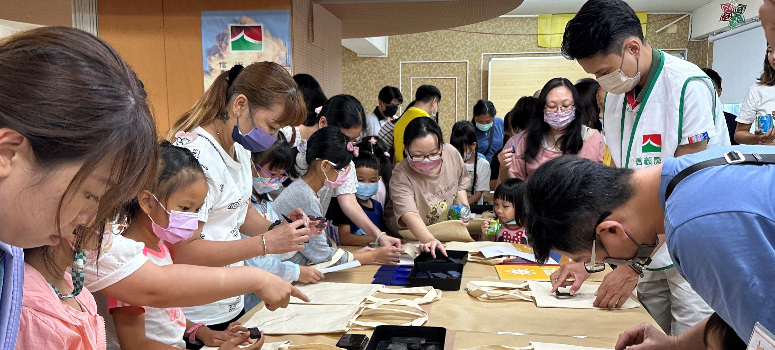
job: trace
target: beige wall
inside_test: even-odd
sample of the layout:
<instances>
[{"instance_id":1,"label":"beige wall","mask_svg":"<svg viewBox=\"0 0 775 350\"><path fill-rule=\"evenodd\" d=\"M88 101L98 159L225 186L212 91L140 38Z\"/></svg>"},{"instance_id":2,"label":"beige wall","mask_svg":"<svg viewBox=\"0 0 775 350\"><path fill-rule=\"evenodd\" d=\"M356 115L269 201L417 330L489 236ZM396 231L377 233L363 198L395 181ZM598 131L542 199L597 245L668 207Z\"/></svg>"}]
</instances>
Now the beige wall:
<instances>
[{"instance_id":1,"label":"beige wall","mask_svg":"<svg viewBox=\"0 0 775 350\"><path fill-rule=\"evenodd\" d=\"M445 30L389 37L388 58L360 58L352 51L345 49L343 56L344 93L353 95L362 102L367 113L376 107L378 91L387 84L400 87L405 100L404 106L413 99L414 92L420 84L438 82L443 96L440 108L440 123L446 136L456 120L471 119L471 109L479 98L486 98L487 70L489 57L516 57L559 54L559 49L538 48L535 34L537 30L537 18L523 17L501 17L487 21L455 29L471 32L502 33L507 35L464 33L452 30ZM688 17L677 23L674 33L667 29L656 34L656 30L680 17L675 15L649 15L646 40L659 49L689 49L687 58L702 67L710 66L709 49L706 41L689 43L688 38L690 22ZM509 110L498 110L498 116L502 117ZM427 61L448 61L431 63Z\"/></svg>"},{"instance_id":2,"label":"beige wall","mask_svg":"<svg viewBox=\"0 0 775 350\"><path fill-rule=\"evenodd\" d=\"M50 26L72 26L72 15L71 0L2 0L0 3L0 19Z\"/></svg>"},{"instance_id":3,"label":"beige wall","mask_svg":"<svg viewBox=\"0 0 775 350\"><path fill-rule=\"evenodd\" d=\"M226 2L215 0L100 0L98 8L99 28L100 37L115 47L133 68L146 87L159 131L163 134L204 92L203 83L201 36L201 11L226 10L291 9L292 15L293 59L294 73L307 72L319 77L326 93L333 94L340 93L342 88L342 71L341 22L327 11L318 5L314 5L314 40L308 33L309 8L311 0L234 0Z\"/></svg>"}]
</instances>

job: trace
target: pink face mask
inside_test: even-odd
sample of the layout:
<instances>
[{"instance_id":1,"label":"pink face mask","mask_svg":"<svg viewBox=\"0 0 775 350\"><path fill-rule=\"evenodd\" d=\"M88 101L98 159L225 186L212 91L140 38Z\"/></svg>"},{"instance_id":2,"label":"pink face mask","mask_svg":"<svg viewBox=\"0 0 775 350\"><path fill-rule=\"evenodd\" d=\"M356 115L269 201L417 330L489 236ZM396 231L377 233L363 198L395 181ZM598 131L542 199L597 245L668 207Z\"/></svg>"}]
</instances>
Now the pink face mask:
<instances>
[{"instance_id":1,"label":"pink face mask","mask_svg":"<svg viewBox=\"0 0 775 350\"><path fill-rule=\"evenodd\" d=\"M575 107L566 111L560 112L544 112L544 121L548 124L553 128L559 130L564 130L575 118Z\"/></svg>"},{"instance_id":2,"label":"pink face mask","mask_svg":"<svg viewBox=\"0 0 775 350\"><path fill-rule=\"evenodd\" d=\"M198 213L194 212L167 211L167 210L153 194L154 198L159 204L169 215L169 224L166 229L156 224L149 214L148 216L152 222L152 227L154 234L161 239L172 244L191 238L194 232L198 227Z\"/></svg>"},{"instance_id":3,"label":"pink face mask","mask_svg":"<svg viewBox=\"0 0 775 350\"><path fill-rule=\"evenodd\" d=\"M438 168L442 165L443 160L440 156L438 159L433 160L425 159L421 161L414 161L409 158L409 166L416 171L422 174L426 175L430 175Z\"/></svg>"},{"instance_id":4,"label":"pink face mask","mask_svg":"<svg viewBox=\"0 0 775 350\"><path fill-rule=\"evenodd\" d=\"M327 187L334 189L339 187L343 185L346 180L350 170L350 169L349 165L347 168L343 170L337 171L337 177L335 181L333 182L329 181L328 177L327 176L324 171L325 180L323 185ZM333 166L335 166L334 163L333 163L328 162Z\"/></svg>"}]
</instances>

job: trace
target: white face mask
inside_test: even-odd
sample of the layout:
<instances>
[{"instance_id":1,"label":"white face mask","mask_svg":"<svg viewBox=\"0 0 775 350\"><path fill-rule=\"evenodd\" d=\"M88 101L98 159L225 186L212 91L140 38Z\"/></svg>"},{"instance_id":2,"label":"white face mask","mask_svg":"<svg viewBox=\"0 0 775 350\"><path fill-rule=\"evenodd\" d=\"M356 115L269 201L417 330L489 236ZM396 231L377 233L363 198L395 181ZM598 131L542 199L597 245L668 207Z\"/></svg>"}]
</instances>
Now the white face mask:
<instances>
[{"instance_id":1,"label":"white face mask","mask_svg":"<svg viewBox=\"0 0 775 350\"><path fill-rule=\"evenodd\" d=\"M635 76L631 78L627 77L625 73L621 69L623 65L625 52L622 52L622 62L619 69L596 79L597 81L604 90L613 94L623 94L632 90L639 82L641 78L638 65L639 61L640 60L636 59L636 68L637 72Z\"/></svg>"}]
</instances>

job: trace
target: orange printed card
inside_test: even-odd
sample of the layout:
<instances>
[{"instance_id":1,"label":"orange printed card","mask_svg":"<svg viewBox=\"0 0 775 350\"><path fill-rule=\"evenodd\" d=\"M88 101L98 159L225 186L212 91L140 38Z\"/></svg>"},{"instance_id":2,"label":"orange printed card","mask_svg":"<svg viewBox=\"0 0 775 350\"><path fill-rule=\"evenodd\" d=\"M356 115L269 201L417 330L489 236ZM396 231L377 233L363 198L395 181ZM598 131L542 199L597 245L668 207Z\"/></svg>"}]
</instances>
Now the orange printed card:
<instances>
[{"instance_id":1,"label":"orange printed card","mask_svg":"<svg viewBox=\"0 0 775 350\"><path fill-rule=\"evenodd\" d=\"M496 269L501 280L511 279L522 280L549 280L552 273L559 269L559 266L553 266L545 265L547 266L527 265L495 265Z\"/></svg>"}]
</instances>

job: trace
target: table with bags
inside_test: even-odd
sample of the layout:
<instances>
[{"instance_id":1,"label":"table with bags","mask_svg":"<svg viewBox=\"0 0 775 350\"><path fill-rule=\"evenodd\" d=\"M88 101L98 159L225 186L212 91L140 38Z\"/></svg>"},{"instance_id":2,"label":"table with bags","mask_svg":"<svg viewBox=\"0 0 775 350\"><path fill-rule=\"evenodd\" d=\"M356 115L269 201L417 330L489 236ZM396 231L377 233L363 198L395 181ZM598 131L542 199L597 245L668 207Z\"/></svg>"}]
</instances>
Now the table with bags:
<instances>
[{"instance_id":1,"label":"table with bags","mask_svg":"<svg viewBox=\"0 0 775 350\"><path fill-rule=\"evenodd\" d=\"M326 274L323 284L302 286L302 291L309 292L314 303L328 304L307 308L299 301L281 314L270 313L260 304L240 319L241 323L251 326L263 321L259 329L274 330L266 335L266 343L291 341L292 349L336 349L335 345L343 333L371 335L374 326L382 324L442 327L447 328L446 349L506 349L530 346L545 349L560 349L553 344L563 344L596 348L613 348L620 333L645 322L656 324L643 307L633 298L626 303L629 308L610 310L588 306L568 305L553 300L547 290L533 298L533 294L545 289L548 282L499 279L495 266L479 259L473 259L464 265L460 291L440 291L430 287L408 288L384 287L371 284L380 265L368 265ZM593 293L608 270L591 276L583 286L582 295L594 299ZM305 334L278 334L283 332L296 333L293 326L300 323ZM291 327L286 328L280 323L285 323Z\"/></svg>"}]
</instances>

